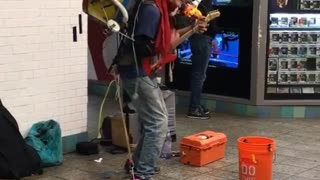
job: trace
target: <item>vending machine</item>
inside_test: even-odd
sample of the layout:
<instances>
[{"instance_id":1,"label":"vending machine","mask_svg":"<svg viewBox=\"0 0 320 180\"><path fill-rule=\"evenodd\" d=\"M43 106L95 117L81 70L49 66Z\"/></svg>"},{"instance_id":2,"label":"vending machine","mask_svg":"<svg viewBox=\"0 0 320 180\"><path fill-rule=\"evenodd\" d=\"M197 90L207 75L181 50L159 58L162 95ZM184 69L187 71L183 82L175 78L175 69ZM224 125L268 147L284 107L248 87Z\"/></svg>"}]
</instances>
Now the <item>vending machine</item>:
<instances>
[{"instance_id":1,"label":"vending machine","mask_svg":"<svg viewBox=\"0 0 320 180\"><path fill-rule=\"evenodd\" d=\"M269 0L268 20L269 22L267 40L268 41L267 48L266 68L265 99L273 99L277 100L284 99L320 99L320 0Z\"/></svg>"}]
</instances>

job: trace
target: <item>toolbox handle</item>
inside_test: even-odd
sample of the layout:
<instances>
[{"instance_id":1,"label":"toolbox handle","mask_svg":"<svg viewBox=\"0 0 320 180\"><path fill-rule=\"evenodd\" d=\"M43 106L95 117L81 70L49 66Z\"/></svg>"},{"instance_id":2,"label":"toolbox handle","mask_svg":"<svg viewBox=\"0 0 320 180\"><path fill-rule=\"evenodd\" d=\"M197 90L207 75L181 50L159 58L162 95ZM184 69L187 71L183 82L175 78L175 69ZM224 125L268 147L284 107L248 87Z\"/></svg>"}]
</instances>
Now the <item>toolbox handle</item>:
<instances>
[{"instance_id":1,"label":"toolbox handle","mask_svg":"<svg viewBox=\"0 0 320 180\"><path fill-rule=\"evenodd\" d=\"M214 146L221 146L225 144L226 144L227 140L226 136L222 133L214 133L208 132L210 133L204 132L200 133L198 133L193 135L189 137L183 138L186 140L182 140L180 146L185 148L188 149L200 150L205 150L210 149ZM211 142L212 139L216 138L218 139Z\"/></svg>"},{"instance_id":2,"label":"toolbox handle","mask_svg":"<svg viewBox=\"0 0 320 180\"><path fill-rule=\"evenodd\" d=\"M200 139L202 140L206 140L214 136L210 136L205 134L199 134L198 137L203 136L207 137L205 138L207 139Z\"/></svg>"}]
</instances>

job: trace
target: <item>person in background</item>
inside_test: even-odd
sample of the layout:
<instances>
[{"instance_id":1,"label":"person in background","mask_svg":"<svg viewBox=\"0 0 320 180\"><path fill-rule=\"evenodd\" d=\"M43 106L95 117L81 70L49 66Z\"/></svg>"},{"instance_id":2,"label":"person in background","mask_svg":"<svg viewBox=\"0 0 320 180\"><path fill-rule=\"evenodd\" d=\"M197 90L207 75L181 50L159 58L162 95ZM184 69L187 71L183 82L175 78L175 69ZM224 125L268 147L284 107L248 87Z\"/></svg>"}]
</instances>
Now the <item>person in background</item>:
<instances>
[{"instance_id":1,"label":"person in background","mask_svg":"<svg viewBox=\"0 0 320 180\"><path fill-rule=\"evenodd\" d=\"M206 74L210 57L211 55L212 41L215 36L217 30L215 25L215 21L211 21L207 31L203 33L198 33L193 35L189 38L191 45L192 58L191 56L192 63L192 67L190 87L191 94L190 97L189 109L187 117L191 118L202 119L209 119L210 115L209 111L205 106L201 104L201 96L204 82L206 78ZM202 0L198 7L198 8L205 17L208 13L208 12L213 10L212 0Z\"/></svg>"}]
</instances>

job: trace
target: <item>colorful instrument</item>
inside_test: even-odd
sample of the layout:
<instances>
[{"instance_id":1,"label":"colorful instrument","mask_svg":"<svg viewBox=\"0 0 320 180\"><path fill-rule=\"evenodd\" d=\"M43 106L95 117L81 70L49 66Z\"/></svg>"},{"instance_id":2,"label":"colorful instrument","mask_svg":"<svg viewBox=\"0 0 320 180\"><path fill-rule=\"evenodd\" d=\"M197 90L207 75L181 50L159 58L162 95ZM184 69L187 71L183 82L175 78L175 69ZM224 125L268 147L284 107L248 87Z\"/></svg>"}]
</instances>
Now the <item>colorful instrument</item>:
<instances>
[{"instance_id":1,"label":"colorful instrument","mask_svg":"<svg viewBox=\"0 0 320 180\"><path fill-rule=\"evenodd\" d=\"M118 22L119 23L124 23L126 24L128 20L128 13L126 9L126 7L128 4L129 0L83 0L83 10L89 17L102 24L103 25L109 26L108 23L109 20L114 20ZM118 18L122 17L122 20Z\"/></svg>"},{"instance_id":2,"label":"colorful instrument","mask_svg":"<svg viewBox=\"0 0 320 180\"><path fill-rule=\"evenodd\" d=\"M161 57L160 59L156 59L156 61L154 57L147 57L143 59L143 67L145 71L148 75L150 75L154 72L161 68L164 64L172 62L176 59L176 55L174 54L170 54L166 56L168 57ZM171 43L171 48L172 52L174 52L178 45L179 45L193 34L197 32L198 26L197 24L197 26L183 34L182 36ZM213 10L215 11L210 11L206 17L205 17L204 21L208 23L209 22L219 17L220 17L220 11L218 10Z\"/></svg>"}]
</instances>

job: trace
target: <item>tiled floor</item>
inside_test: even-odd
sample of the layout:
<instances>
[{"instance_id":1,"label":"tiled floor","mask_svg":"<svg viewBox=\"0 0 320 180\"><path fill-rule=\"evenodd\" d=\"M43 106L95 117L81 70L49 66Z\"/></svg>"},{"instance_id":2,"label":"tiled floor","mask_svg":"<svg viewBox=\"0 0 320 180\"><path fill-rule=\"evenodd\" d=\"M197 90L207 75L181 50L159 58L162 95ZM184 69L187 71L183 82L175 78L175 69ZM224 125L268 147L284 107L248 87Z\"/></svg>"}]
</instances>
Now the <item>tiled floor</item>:
<instances>
[{"instance_id":1,"label":"tiled floor","mask_svg":"<svg viewBox=\"0 0 320 180\"><path fill-rule=\"evenodd\" d=\"M177 135L181 137L206 130L211 130L220 132L224 132L227 136L228 140L225 158L201 168L187 166L180 163L178 158L160 161L161 169L161 173L154 178L160 180L177 179L200 180L238 180L238 160L237 139L242 136L257 135L271 137L276 140L276 157L273 170L273 180L320 180L320 119L309 120L289 119L261 119L237 117L223 114L213 114L213 118L209 120L191 120L186 118L184 114L185 110L178 108L177 119ZM114 176L114 179L122 179L126 177L122 171L122 167L127 155L112 155L106 152L102 147L100 154L91 156L80 156L76 154L69 154L65 155L65 160L62 166L45 169L44 175L27 179L42 179L47 180L52 179L89 180L104 179L105 172L118 172L119 176ZM90 96L89 101L89 132L92 137L96 135L95 130L101 98L94 96ZM107 114L111 114L117 111L116 105L109 102L106 104ZM95 159L99 159L101 156L103 159L101 163L94 162ZM175 143L174 148L178 148L178 143Z\"/></svg>"}]
</instances>

